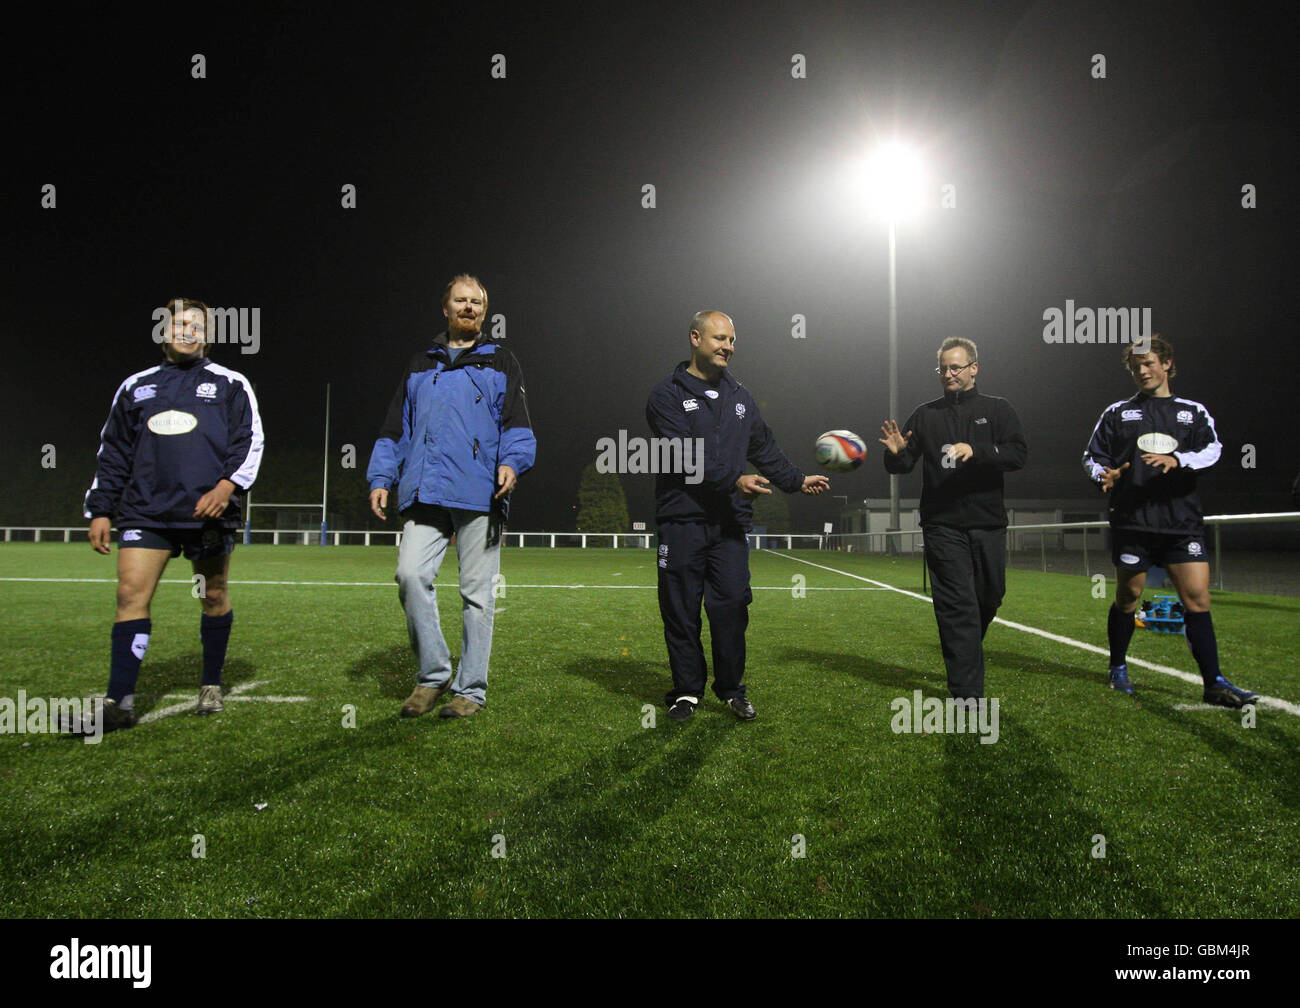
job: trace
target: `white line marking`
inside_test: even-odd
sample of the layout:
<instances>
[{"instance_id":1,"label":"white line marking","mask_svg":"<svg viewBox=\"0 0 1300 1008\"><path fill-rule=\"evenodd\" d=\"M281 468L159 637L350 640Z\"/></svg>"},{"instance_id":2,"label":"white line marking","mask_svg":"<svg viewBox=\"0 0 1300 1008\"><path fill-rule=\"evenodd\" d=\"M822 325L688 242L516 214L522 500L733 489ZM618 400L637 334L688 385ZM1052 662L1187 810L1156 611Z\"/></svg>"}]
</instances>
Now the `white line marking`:
<instances>
[{"instance_id":1,"label":"white line marking","mask_svg":"<svg viewBox=\"0 0 1300 1008\"><path fill-rule=\"evenodd\" d=\"M255 681L236 685L223 694L223 702L227 700L276 702L307 702L312 699L308 697L285 697L263 696L256 697L242 696L241 694L260 686L266 685L268 681ZM167 694L162 699L179 696L189 696L188 700L161 708L156 708L141 716L137 721L137 725L153 722L163 717L194 710L197 705L197 697L184 694Z\"/></svg>"},{"instance_id":2,"label":"white line marking","mask_svg":"<svg viewBox=\"0 0 1300 1008\"><path fill-rule=\"evenodd\" d=\"M1064 636L1055 634L995 616L994 621L1014 629L1104 656L1109 660L1109 650ZM765 548L764 552L858 580L931 604L933 600L928 596L902 589L852 573L828 567ZM1169 675L1197 685L1203 685L1202 676L1173 668L1129 657L1128 664ZM1273 707L1300 717L1300 706L1282 699L1261 695L1256 705Z\"/></svg>"}]
</instances>

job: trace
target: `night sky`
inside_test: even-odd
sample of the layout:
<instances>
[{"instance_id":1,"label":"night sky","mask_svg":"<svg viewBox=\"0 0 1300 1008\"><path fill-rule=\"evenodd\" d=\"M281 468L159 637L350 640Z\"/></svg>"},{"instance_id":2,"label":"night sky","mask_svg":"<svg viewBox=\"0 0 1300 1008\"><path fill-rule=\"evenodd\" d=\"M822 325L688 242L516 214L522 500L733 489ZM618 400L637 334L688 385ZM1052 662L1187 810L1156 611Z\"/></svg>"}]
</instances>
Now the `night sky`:
<instances>
[{"instance_id":1,"label":"night sky","mask_svg":"<svg viewBox=\"0 0 1300 1008\"><path fill-rule=\"evenodd\" d=\"M264 480L293 453L321 456L325 383L333 383L332 456L354 443L361 471L405 362L443 327L437 298L455 271L480 275L524 371L539 452L511 511L514 530L571 529L579 476L602 436L645 435L645 396L686 354L689 317L706 306L731 313L739 334L732 372L751 389L787 455L808 472L819 432L849 427L868 439L871 457L858 473L832 478L832 495L888 496L877 437L888 403L886 229L852 202L846 169L878 140L901 137L924 152L933 205L899 230L900 419L939 393L933 354L943 337L963 334L980 344L980 390L1011 399L1027 429L1029 468L1007 478L1008 498L1092 498L1078 461L1100 410L1134 391L1113 346L1045 344L1043 314L1051 306L1146 307L1178 353L1174 393L1205 402L1217 422L1225 458L1201 483L1207 511L1285 509L1297 467L1293 237L1297 232L1297 141L1290 42L1270 5L1100 3L694 4L360 7L170 7L155 15L120 9L8 39L3 296L5 466L12 499L41 478L42 445L58 445L60 466L93 475L98 434L119 381L158 360L150 311L173 294L262 310L259 353L217 347L212 357L254 381L267 432ZM832 497L790 499L795 531L816 531L840 509ZM626 478L633 520L652 521L652 476ZM793 315L807 317L807 339L791 338ZM340 206L343 185L356 185L356 210ZM44 184L56 185L57 208L40 207ZM940 186L955 186L956 207L940 208ZM919 494L920 471L902 482L905 498ZM191 77L193 54L206 57L206 79ZM1255 469L1241 467L1242 445L1255 445ZM642 207L643 185L655 185L656 207ZM1255 186L1257 208L1241 207L1246 184ZM1094 78L1093 54L1105 55L1105 79ZM806 79L791 76L796 53L806 60ZM494 55L505 56L505 79L492 77Z\"/></svg>"}]
</instances>

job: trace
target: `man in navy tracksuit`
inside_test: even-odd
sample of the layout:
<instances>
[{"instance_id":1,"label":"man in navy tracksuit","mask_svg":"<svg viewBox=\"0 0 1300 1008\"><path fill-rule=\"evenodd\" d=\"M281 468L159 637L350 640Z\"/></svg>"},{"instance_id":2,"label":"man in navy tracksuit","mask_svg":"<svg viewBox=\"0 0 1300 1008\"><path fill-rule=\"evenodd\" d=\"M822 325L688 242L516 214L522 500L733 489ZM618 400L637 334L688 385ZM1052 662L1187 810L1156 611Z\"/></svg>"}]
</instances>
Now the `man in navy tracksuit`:
<instances>
[{"instance_id":1,"label":"man in navy tracksuit","mask_svg":"<svg viewBox=\"0 0 1300 1008\"><path fill-rule=\"evenodd\" d=\"M396 391L368 467L371 510L383 520L391 489L397 488L397 509L404 519L396 576L412 646L419 664L416 687L399 712L406 718L423 715L450 689L455 696L438 711L443 718L475 715L485 704L494 617L494 582L499 570L500 539L510 494L519 476L533 466L536 444L527 410L520 368L513 354L480 333L488 306L487 292L476 278L462 273L446 286L442 305L449 329L437 337L431 350L416 353ZM450 653L441 631L435 589L437 574L453 534L456 538L463 620L461 661L453 678Z\"/></svg>"},{"instance_id":2,"label":"man in navy tracksuit","mask_svg":"<svg viewBox=\"0 0 1300 1008\"><path fill-rule=\"evenodd\" d=\"M683 464L679 472L659 473L656 483L656 516L658 524L658 597L674 685L666 697L671 719L683 722L692 716L706 687L707 671L701 640L700 605L703 598L711 633L715 692L742 721L757 716L744 686L745 639L750 601L747 532L751 526L753 497L769 493L769 480L786 493L819 494L830 486L826 476L806 476L783 455L749 392L727 370L736 342L734 322L722 312L710 310L696 314L690 327L691 357L652 390L645 412L654 437L674 440ZM745 474L747 458L763 475Z\"/></svg>"},{"instance_id":3,"label":"man in navy tracksuit","mask_svg":"<svg viewBox=\"0 0 1300 1008\"><path fill-rule=\"evenodd\" d=\"M1117 580L1116 596L1108 615L1108 640L1110 651L1110 687L1130 695L1134 690L1127 672L1126 653L1134 631L1134 615L1152 564L1165 567L1183 605L1186 639L1203 676L1203 702L1237 709L1258 699L1258 694L1234 686L1220 674L1216 637L1210 613L1209 570L1201 508L1196 491L1197 473L1216 464L1222 451L1212 417L1201 403L1172 395L1168 382L1175 374L1172 345L1156 334L1148 346L1125 345L1122 357L1140 391L1130 399L1112 404L1101 414L1083 458L1084 470L1102 491L1111 495L1109 517L1112 554Z\"/></svg>"},{"instance_id":4,"label":"man in navy tracksuit","mask_svg":"<svg viewBox=\"0 0 1300 1008\"><path fill-rule=\"evenodd\" d=\"M248 491L258 474L264 438L256 398L246 377L205 359L207 305L180 297L161 310L164 363L130 376L119 386L103 431L96 476L84 503L94 550L108 556L112 518L119 528L117 613L112 635L109 685L100 718L105 732L134 725L134 688L151 635L150 602L169 558L184 553L202 579L200 636L203 650L203 668L197 714L213 714L222 711L221 676L233 619L227 584L235 531L241 523L242 491Z\"/></svg>"},{"instance_id":5,"label":"man in navy tracksuit","mask_svg":"<svg viewBox=\"0 0 1300 1008\"><path fill-rule=\"evenodd\" d=\"M943 397L916 407L902 433L892 418L882 425L885 469L892 474L910 473L919 460L924 460L923 485L920 508L926 561L931 575L933 604L950 691L954 698L983 698L985 669L982 642L1005 593L1006 514L1003 502L1003 473L1023 468L1028 454L1018 417L1007 400L982 394L974 387L979 368L976 345L968 339L953 337L942 342L936 370L944 390Z\"/></svg>"}]
</instances>

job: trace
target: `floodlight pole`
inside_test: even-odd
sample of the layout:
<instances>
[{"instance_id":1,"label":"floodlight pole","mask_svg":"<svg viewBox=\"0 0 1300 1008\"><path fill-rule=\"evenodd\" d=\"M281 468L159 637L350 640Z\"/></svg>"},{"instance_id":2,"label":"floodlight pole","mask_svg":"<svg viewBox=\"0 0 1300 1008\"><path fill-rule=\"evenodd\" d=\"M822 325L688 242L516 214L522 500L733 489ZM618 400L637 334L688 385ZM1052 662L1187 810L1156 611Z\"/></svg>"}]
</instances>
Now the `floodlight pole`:
<instances>
[{"instance_id":1,"label":"floodlight pole","mask_svg":"<svg viewBox=\"0 0 1300 1008\"><path fill-rule=\"evenodd\" d=\"M899 419L897 398L898 388L897 308L896 287L896 235L895 222L891 216L888 229L889 262L889 418L895 422ZM890 491L890 530L897 531L900 527L899 475L891 474L889 479Z\"/></svg>"}]
</instances>

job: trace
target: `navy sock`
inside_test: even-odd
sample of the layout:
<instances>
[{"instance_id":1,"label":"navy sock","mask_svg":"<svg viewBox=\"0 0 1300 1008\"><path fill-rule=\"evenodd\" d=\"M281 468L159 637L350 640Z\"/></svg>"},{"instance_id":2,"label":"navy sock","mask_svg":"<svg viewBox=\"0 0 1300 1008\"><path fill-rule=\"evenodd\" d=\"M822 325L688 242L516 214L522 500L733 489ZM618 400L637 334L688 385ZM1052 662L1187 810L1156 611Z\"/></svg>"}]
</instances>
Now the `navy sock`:
<instances>
[{"instance_id":1,"label":"navy sock","mask_svg":"<svg viewBox=\"0 0 1300 1008\"><path fill-rule=\"evenodd\" d=\"M1192 654L1200 669L1205 686L1210 687L1221 674L1218 659L1217 640L1210 612L1197 612L1185 611L1184 617L1186 637Z\"/></svg>"},{"instance_id":2,"label":"navy sock","mask_svg":"<svg viewBox=\"0 0 1300 1008\"><path fill-rule=\"evenodd\" d=\"M151 619L145 618L115 623L112 630L110 678L106 696L120 705L129 697L133 697L140 667L148 646L151 630Z\"/></svg>"},{"instance_id":3,"label":"navy sock","mask_svg":"<svg viewBox=\"0 0 1300 1008\"><path fill-rule=\"evenodd\" d=\"M210 617L205 614L201 615L200 636L203 649L203 672L201 685L221 685L222 673L233 620L233 609L222 616Z\"/></svg>"},{"instance_id":4,"label":"navy sock","mask_svg":"<svg viewBox=\"0 0 1300 1008\"><path fill-rule=\"evenodd\" d=\"M1135 628L1135 618L1133 613L1123 613L1113 602L1109 611L1107 629L1110 654L1110 667L1114 668L1125 664L1127 651Z\"/></svg>"}]
</instances>

